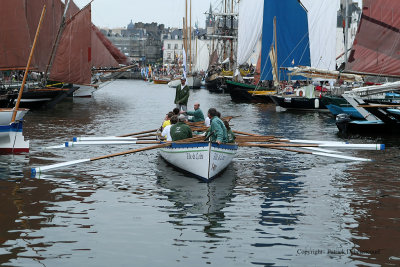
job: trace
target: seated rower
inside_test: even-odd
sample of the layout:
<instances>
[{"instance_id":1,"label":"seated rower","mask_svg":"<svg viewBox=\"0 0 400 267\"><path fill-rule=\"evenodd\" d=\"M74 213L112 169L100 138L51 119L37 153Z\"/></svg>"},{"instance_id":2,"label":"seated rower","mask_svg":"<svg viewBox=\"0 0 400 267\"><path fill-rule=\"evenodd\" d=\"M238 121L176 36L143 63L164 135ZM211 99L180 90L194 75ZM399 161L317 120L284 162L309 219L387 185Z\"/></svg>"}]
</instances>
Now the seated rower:
<instances>
[{"instance_id":1,"label":"seated rower","mask_svg":"<svg viewBox=\"0 0 400 267\"><path fill-rule=\"evenodd\" d=\"M236 138L231 128L230 127L229 122L225 120L223 120L225 126L227 130L227 143L233 143L235 142L235 138Z\"/></svg>"},{"instance_id":2,"label":"seated rower","mask_svg":"<svg viewBox=\"0 0 400 267\"><path fill-rule=\"evenodd\" d=\"M172 141L172 138L170 132L171 127L178 122L178 117L175 115L171 117L170 122L171 124L166 126L163 130L161 134L165 139L166 137L166 141Z\"/></svg>"},{"instance_id":3,"label":"seated rower","mask_svg":"<svg viewBox=\"0 0 400 267\"><path fill-rule=\"evenodd\" d=\"M186 124L185 123L186 119L184 115L180 115L178 118L178 123L175 124L171 126L170 130L170 134L172 139L172 141L176 141L193 137L192 131L190 127Z\"/></svg>"},{"instance_id":4,"label":"seated rower","mask_svg":"<svg viewBox=\"0 0 400 267\"><path fill-rule=\"evenodd\" d=\"M165 127L171 124L170 121L171 117L175 114L172 112L168 112L166 115L166 116L160 129L160 131L162 131L166 128Z\"/></svg>"},{"instance_id":5,"label":"seated rower","mask_svg":"<svg viewBox=\"0 0 400 267\"><path fill-rule=\"evenodd\" d=\"M209 132L208 136L210 137L211 142L215 142L219 144L228 142L227 141L227 130L224 124L220 118L218 116L219 112L214 108L210 108L208 111L208 117L209 117L211 121L211 125L208 131Z\"/></svg>"},{"instance_id":6,"label":"seated rower","mask_svg":"<svg viewBox=\"0 0 400 267\"><path fill-rule=\"evenodd\" d=\"M198 122L203 121L205 120L204 115L201 109L200 108L200 104L196 102L194 105L194 111L182 111L179 113L186 113L188 115L193 117L188 120L191 122Z\"/></svg>"}]
</instances>

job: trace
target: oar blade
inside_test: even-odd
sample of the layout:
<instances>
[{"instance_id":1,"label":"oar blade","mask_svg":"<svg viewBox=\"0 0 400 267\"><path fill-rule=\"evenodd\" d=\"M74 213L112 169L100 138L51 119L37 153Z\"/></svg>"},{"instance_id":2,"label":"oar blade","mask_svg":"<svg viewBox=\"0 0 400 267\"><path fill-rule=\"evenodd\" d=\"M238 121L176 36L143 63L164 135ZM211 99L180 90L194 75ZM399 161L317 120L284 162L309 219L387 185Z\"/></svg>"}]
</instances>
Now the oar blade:
<instances>
[{"instance_id":1,"label":"oar blade","mask_svg":"<svg viewBox=\"0 0 400 267\"><path fill-rule=\"evenodd\" d=\"M79 159L81 160L77 160L59 163L45 166L35 168L31 168L31 177L36 177L36 175L41 173L45 171L51 170L63 167L74 165L84 162L87 162L91 160L89 159Z\"/></svg>"},{"instance_id":2,"label":"oar blade","mask_svg":"<svg viewBox=\"0 0 400 267\"><path fill-rule=\"evenodd\" d=\"M313 155L317 155L322 156L335 158L348 160L357 161L372 161L371 159L356 157L343 155L339 155L332 153L316 152L312 152Z\"/></svg>"}]
</instances>

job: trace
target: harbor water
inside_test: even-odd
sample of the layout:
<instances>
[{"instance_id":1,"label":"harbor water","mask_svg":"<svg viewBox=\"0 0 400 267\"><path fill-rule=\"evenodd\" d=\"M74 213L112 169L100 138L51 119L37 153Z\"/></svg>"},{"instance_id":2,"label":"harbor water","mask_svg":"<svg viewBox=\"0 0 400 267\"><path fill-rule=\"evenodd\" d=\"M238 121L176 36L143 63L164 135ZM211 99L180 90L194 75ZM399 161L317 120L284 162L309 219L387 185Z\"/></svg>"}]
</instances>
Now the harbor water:
<instances>
[{"instance_id":1,"label":"harbor water","mask_svg":"<svg viewBox=\"0 0 400 267\"><path fill-rule=\"evenodd\" d=\"M266 266L400 266L400 164L400 141L395 137L353 137L345 140L338 136L333 116L324 112L276 112L274 104L249 104L233 103L228 94L211 94L206 89L191 90L188 107L192 110L194 102L200 102L203 112L214 106L225 116L239 116L230 122L235 130L295 139L346 141L357 143L386 143L386 151L345 151L350 155L372 159L372 162L352 162L284 151L261 148L240 148L234 160L222 174L210 183L205 183L175 169L164 161L155 150L79 164L47 172L33 179L30 174L30 168L73 160L89 158L130 150L144 145L104 146L80 146L47 150L47 146L62 144L76 136L113 136L159 128L165 115L174 105L175 89L141 81L119 80L105 86L89 99L69 99L57 105L54 109L30 112L25 116L24 135L30 141L31 151L28 155L0 155L0 266Z\"/></svg>"}]
</instances>

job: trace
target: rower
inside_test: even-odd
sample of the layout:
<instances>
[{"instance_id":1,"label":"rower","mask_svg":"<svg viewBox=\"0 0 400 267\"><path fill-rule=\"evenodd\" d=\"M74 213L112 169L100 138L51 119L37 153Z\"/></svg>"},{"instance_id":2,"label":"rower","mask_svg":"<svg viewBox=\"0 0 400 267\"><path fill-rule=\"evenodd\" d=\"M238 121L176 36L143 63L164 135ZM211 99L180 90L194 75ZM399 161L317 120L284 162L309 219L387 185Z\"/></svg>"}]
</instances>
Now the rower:
<instances>
[{"instance_id":1,"label":"rower","mask_svg":"<svg viewBox=\"0 0 400 267\"><path fill-rule=\"evenodd\" d=\"M178 118L178 123L175 124L171 126L170 130L170 134L172 138L172 141L176 141L189 138L192 138L193 136L191 128L186 124L185 123L186 119L184 115L181 114Z\"/></svg>"},{"instance_id":2,"label":"rower","mask_svg":"<svg viewBox=\"0 0 400 267\"><path fill-rule=\"evenodd\" d=\"M208 131L211 135L212 136L209 135L211 142L215 142L219 144L228 142L227 141L227 130L224 124L220 118L218 116L219 112L214 108L210 108L208 111L208 117L209 117L211 121L211 125Z\"/></svg>"},{"instance_id":3,"label":"rower","mask_svg":"<svg viewBox=\"0 0 400 267\"><path fill-rule=\"evenodd\" d=\"M225 120L223 120L223 122L227 130L227 143L233 143L235 142L235 138L236 138L230 127L229 122Z\"/></svg>"},{"instance_id":4,"label":"rower","mask_svg":"<svg viewBox=\"0 0 400 267\"><path fill-rule=\"evenodd\" d=\"M188 120L191 122L198 122L203 121L205 120L204 115L201 109L200 108L200 103L196 102L194 105L194 111L182 111L179 113L185 113L190 116L192 116L193 117Z\"/></svg>"},{"instance_id":5,"label":"rower","mask_svg":"<svg viewBox=\"0 0 400 267\"><path fill-rule=\"evenodd\" d=\"M161 135L166 138L167 141L172 141L172 138L170 132L172 125L176 124L178 121L178 117L175 115L171 117L170 122L171 124L166 126L163 130Z\"/></svg>"}]
</instances>

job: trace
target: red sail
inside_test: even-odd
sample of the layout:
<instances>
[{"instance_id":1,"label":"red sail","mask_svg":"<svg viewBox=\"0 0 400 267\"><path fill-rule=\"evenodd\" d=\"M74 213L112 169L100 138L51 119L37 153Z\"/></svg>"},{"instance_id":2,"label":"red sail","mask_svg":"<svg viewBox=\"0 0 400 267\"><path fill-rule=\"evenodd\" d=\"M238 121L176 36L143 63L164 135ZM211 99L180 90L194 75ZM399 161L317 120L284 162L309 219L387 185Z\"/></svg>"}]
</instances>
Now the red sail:
<instances>
[{"instance_id":1,"label":"red sail","mask_svg":"<svg viewBox=\"0 0 400 267\"><path fill-rule=\"evenodd\" d=\"M348 61L347 70L352 71L385 75L393 75L400 76L400 1L396 0L363 0L363 11L359 27Z\"/></svg>"},{"instance_id":2,"label":"red sail","mask_svg":"<svg viewBox=\"0 0 400 267\"><path fill-rule=\"evenodd\" d=\"M95 28L95 32L96 34L115 59L119 64L123 64L127 65L128 63L128 58L116 47L112 44L110 40L103 35L97 28Z\"/></svg>"},{"instance_id":3,"label":"red sail","mask_svg":"<svg viewBox=\"0 0 400 267\"><path fill-rule=\"evenodd\" d=\"M50 73L50 79L54 81L58 81L79 84L89 84L91 81L91 54L90 56L91 48L91 5L89 5L69 20L66 25L59 43L54 61Z\"/></svg>"},{"instance_id":4,"label":"red sail","mask_svg":"<svg viewBox=\"0 0 400 267\"><path fill-rule=\"evenodd\" d=\"M97 27L94 25L92 25L92 65L94 68L111 67L118 67L119 65L118 63L111 54L99 38L96 33L96 29L98 31Z\"/></svg>"},{"instance_id":5,"label":"red sail","mask_svg":"<svg viewBox=\"0 0 400 267\"><path fill-rule=\"evenodd\" d=\"M57 1L51 0L37 0L33 1L26 1L26 11L27 20L31 38L33 41L39 21L43 6L46 5L46 11L36 46L34 56L36 64L34 65L41 71L45 71L50 58L53 47L60 25L62 17L63 7L64 9L62 2L58 0Z\"/></svg>"},{"instance_id":6,"label":"red sail","mask_svg":"<svg viewBox=\"0 0 400 267\"><path fill-rule=\"evenodd\" d=\"M18 0L2 0L0 10L0 68L4 69L23 68L26 66L29 57L31 45L31 40L27 23L24 2L26 1ZM31 64L35 64L34 60Z\"/></svg>"}]
</instances>

